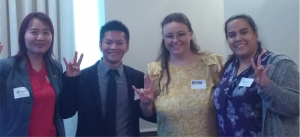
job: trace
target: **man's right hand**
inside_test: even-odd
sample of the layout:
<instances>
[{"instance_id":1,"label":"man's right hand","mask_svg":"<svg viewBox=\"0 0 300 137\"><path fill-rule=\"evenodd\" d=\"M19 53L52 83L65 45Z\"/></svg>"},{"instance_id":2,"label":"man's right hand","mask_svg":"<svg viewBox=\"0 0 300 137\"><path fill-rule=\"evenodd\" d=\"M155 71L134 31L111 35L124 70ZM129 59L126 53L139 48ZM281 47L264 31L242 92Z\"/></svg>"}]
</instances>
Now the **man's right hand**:
<instances>
[{"instance_id":1,"label":"man's right hand","mask_svg":"<svg viewBox=\"0 0 300 137\"><path fill-rule=\"evenodd\" d=\"M80 67L81 62L83 57L83 55L82 53L77 63L77 51L76 51L74 56L73 60L72 60L68 63L65 58L65 56L63 59L66 66L66 73L68 77L74 77L79 76L81 72Z\"/></svg>"}]
</instances>

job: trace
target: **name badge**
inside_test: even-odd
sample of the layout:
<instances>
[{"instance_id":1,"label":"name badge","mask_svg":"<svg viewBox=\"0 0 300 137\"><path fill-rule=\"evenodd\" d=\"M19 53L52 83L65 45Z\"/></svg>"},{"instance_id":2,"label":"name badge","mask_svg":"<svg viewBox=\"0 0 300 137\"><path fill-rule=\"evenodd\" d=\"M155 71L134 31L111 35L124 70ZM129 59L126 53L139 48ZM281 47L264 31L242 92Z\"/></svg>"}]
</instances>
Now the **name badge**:
<instances>
[{"instance_id":1,"label":"name badge","mask_svg":"<svg viewBox=\"0 0 300 137\"><path fill-rule=\"evenodd\" d=\"M20 98L29 97L30 96L29 91L25 88L27 87L17 87L19 88L15 88L13 89L14 93L14 98L16 99Z\"/></svg>"},{"instance_id":2,"label":"name badge","mask_svg":"<svg viewBox=\"0 0 300 137\"><path fill-rule=\"evenodd\" d=\"M191 88L194 89L206 89L206 80L191 80Z\"/></svg>"},{"instance_id":3,"label":"name badge","mask_svg":"<svg viewBox=\"0 0 300 137\"><path fill-rule=\"evenodd\" d=\"M243 77L240 82L238 86L246 87L250 87L252 84L254 80L253 78L245 78Z\"/></svg>"}]
</instances>

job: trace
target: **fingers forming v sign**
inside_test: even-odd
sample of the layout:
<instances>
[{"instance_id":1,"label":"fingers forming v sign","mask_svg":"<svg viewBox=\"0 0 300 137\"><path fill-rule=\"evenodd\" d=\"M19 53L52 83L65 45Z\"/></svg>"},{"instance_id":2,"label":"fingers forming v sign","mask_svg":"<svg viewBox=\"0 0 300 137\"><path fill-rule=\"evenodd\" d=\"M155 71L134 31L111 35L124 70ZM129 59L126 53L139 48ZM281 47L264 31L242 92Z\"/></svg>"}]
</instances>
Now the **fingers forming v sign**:
<instances>
[{"instance_id":1,"label":"fingers forming v sign","mask_svg":"<svg viewBox=\"0 0 300 137\"><path fill-rule=\"evenodd\" d=\"M138 89L134 86L132 86L136 93L139 95L141 103L146 104L150 104L154 99L154 93L153 88L154 84L152 83L154 83L149 76L150 75L145 75L144 78L144 88Z\"/></svg>"},{"instance_id":2,"label":"fingers forming v sign","mask_svg":"<svg viewBox=\"0 0 300 137\"><path fill-rule=\"evenodd\" d=\"M259 55L257 61L257 66L255 63L253 58L251 59L252 67L255 71L254 77L254 81L262 88L266 87L269 84L268 71L270 69L271 65L268 65L266 69L262 64L261 66L261 55Z\"/></svg>"},{"instance_id":3,"label":"fingers forming v sign","mask_svg":"<svg viewBox=\"0 0 300 137\"><path fill-rule=\"evenodd\" d=\"M2 43L0 41L0 56L3 48L3 47Z\"/></svg>"},{"instance_id":4,"label":"fingers forming v sign","mask_svg":"<svg viewBox=\"0 0 300 137\"><path fill-rule=\"evenodd\" d=\"M74 57L73 60L72 60L68 63L65 58L65 56L63 59L66 66L66 72L68 77L75 77L79 75L80 75L81 71L80 70L80 65L83 58L83 54L82 53L78 61L77 60L77 54L78 54L76 50Z\"/></svg>"}]
</instances>

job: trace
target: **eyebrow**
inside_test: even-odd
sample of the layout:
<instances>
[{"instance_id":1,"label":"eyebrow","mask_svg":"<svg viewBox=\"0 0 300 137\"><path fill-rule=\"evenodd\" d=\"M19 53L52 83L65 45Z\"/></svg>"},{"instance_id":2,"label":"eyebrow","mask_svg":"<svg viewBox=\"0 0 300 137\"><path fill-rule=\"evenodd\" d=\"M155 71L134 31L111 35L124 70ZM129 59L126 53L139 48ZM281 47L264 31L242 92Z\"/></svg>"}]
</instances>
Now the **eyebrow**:
<instances>
[{"instance_id":1,"label":"eyebrow","mask_svg":"<svg viewBox=\"0 0 300 137\"><path fill-rule=\"evenodd\" d=\"M239 31L250 30L247 28L242 28L244 29L240 29ZM230 31L229 33L228 31L228 34L232 33L236 33L234 31Z\"/></svg>"},{"instance_id":2,"label":"eyebrow","mask_svg":"<svg viewBox=\"0 0 300 137\"><path fill-rule=\"evenodd\" d=\"M31 28L28 30L40 30L36 28L35 28ZM42 29L45 30L49 30L50 32L50 29Z\"/></svg>"},{"instance_id":3,"label":"eyebrow","mask_svg":"<svg viewBox=\"0 0 300 137\"><path fill-rule=\"evenodd\" d=\"M244 28L239 31L248 30L250 30L248 28Z\"/></svg>"},{"instance_id":4,"label":"eyebrow","mask_svg":"<svg viewBox=\"0 0 300 137\"><path fill-rule=\"evenodd\" d=\"M111 41L122 42L126 40L123 39L119 39L115 40L109 39L104 40L107 41Z\"/></svg>"},{"instance_id":5,"label":"eyebrow","mask_svg":"<svg viewBox=\"0 0 300 137\"><path fill-rule=\"evenodd\" d=\"M181 30L175 33L176 34L184 32L189 32L187 31ZM167 33L164 35L170 34L174 34L170 32L168 33Z\"/></svg>"}]
</instances>

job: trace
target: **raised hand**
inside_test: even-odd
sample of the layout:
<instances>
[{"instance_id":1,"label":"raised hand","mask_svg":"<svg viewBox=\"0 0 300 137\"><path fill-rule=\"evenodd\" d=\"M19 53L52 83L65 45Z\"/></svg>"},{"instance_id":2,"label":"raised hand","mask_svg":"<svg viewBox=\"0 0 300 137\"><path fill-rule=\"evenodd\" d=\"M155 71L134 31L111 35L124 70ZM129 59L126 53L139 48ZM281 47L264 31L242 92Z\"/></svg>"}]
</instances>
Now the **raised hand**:
<instances>
[{"instance_id":1,"label":"raised hand","mask_svg":"<svg viewBox=\"0 0 300 137\"><path fill-rule=\"evenodd\" d=\"M135 91L139 96L140 98L140 102L145 105L149 105L153 102L155 93L154 94L153 88L154 90L153 85L154 87L153 80L148 76L150 75L145 75L144 78L144 88L138 89L134 86L132 86Z\"/></svg>"},{"instance_id":2,"label":"raised hand","mask_svg":"<svg viewBox=\"0 0 300 137\"><path fill-rule=\"evenodd\" d=\"M79 76L81 72L80 67L81 62L83 57L83 55L82 53L78 61L77 60L77 51L76 51L74 56L73 60L72 60L68 63L65 58L64 56L63 59L66 66L66 73L68 77L74 77Z\"/></svg>"},{"instance_id":3,"label":"raised hand","mask_svg":"<svg viewBox=\"0 0 300 137\"><path fill-rule=\"evenodd\" d=\"M0 56L3 48L3 47L2 43L0 41Z\"/></svg>"},{"instance_id":4,"label":"raised hand","mask_svg":"<svg viewBox=\"0 0 300 137\"><path fill-rule=\"evenodd\" d=\"M266 69L262 64L261 66L261 55L259 55L257 61L257 66L255 65L253 57L251 60L252 66L252 67L255 71L254 77L254 81L255 81L257 85L259 85L262 89L268 85L270 80L269 81L268 74L268 70L270 69L271 65L268 65Z\"/></svg>"}]
</instances>

